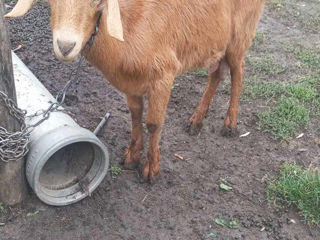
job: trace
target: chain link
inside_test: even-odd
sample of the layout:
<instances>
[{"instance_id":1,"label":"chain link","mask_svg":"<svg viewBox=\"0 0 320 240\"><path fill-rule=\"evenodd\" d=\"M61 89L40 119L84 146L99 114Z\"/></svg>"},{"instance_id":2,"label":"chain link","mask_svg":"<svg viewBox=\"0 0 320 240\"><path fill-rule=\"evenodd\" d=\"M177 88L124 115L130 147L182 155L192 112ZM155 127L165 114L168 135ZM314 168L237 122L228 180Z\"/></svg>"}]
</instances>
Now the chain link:
<instances>
[{"instance_id":1,"label":"chain link","mask_svg":"<svg viewBox=\"0 0 320 240\"><path fill-rule=\"evenodd\" d=\"M5 162L14 161L21 159L28 153L29 133L25 132L26 127L24 119L25 119L26 111L19 109L13 101L4 93L0 91L0 99L2 103L6 106L8 110L10 115L16 119L20 123L21 127L20 131L14 132L9 132L4 128L0 126L0 160Z\"/></svg>"},{"instance_id":2,"label":"chain link","mask_svg":"<svg viewBox=\"0 0 320 240\"><path fill-rule=\"evenodd\" d=\"M29 151L28 145L31 132L38 126L48 119L49 119L51 113L56 111L60 111L62 109L59 109L65 101L67 92L71 86L78 78L81 65L85 57L81 56L77 67L70 73L69 78L63 89L58 92L56 96L56 102L51 103L47 109L38 111L34 115L27 116L27 111L19 109L14 101L9 98L6 94L0 91L0 99L2 103L8 110L10 115L16 119L20 123L21 127L20 131L14 132L9 132L4 128L0 126L0 158L3 162L16 161L21 159L26 156ZM25 118L33 118L42 115L41 119L32 124L28 125L25 124Z\"/></svg>"},{"instance_id":3,"label":"chain link","mask_svg":"<svg viewBox=\"0 0 320 240\"><path fill-rule=\"evenodd\" d=\"M25 157L29 150L28 146L29 142L29 138L31 133L34 129L45 121L49 118L51 113L57 111L61 111L60 107L65 101L67 92L73 83L78 79L79 73L80 68L83 61L88 55L93 44L95 38L99 31L99 27L102 13L102 10L98 16L97 22L94 31L89 40L82 51L82 53L87 52L81 56L79 60L78 65L70 74L68 80L63 89L58 92L56 96L56 102L51 103L46 110L38 110L34 115L27 116L27 111L19 109L14 101L13 101L4 93L0 90L0 99L2 103L8 110L10 115L16 119L20 123L21 127L20 131L14 132L9 132L4 128L0 126L0 160L4 162L15 161L19 160ZM41 119L32 124L27 126L25 123L25 118L33 118L42 115Z\"/></svg>"}]
</instances>

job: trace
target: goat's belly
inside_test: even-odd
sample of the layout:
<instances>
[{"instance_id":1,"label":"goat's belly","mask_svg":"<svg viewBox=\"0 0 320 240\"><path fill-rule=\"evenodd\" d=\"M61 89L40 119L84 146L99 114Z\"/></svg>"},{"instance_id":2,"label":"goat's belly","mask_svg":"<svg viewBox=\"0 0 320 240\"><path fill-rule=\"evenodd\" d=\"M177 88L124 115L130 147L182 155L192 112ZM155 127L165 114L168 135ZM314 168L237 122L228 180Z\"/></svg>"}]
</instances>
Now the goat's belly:
<instances>
[{"instance_id":1,"label":"goat's belly","mask_svg":"<svg viewBox=\"0 0 320 240\"><path fill-rule=\"evenodd\" d=\"M219 63L223 58L225 54L225 50L215 51L216 50L211 50L204 54L195 53L191 53L187 56L183 57L180 61L182 64L183 68L181 69L181 73L185 72L199 68L203 68L209 70L207 71L213 72L216 70L219 65Z\"/></svg>"}]
</instances>

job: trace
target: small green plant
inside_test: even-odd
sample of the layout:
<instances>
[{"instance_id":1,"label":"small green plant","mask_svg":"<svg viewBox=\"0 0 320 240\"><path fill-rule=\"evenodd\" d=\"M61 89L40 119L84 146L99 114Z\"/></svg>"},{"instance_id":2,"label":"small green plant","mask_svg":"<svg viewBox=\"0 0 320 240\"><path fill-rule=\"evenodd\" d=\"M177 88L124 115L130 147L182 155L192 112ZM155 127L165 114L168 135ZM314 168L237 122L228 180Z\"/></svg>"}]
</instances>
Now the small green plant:
<instances>
[{"instance_id":1,"label":"small green plant","mask_svg":"<svg viewBox=\"0 0 320 240\"><path fill-rule=\"evenodd\" d=\"M1 201L0 203L0 211L3 211L4 209L3 203Z\"/></svg>"},{"instance_id":2,"label":"small green plant","mask_svg":"<svg viewBox=\"0 0 320 240\"><path fill-rule=\"evenodd\" d=\"M227 227L231 229L238 229L239 227L239 226L236 219L226 219L223 217L219 217L215 219L215 223L220 226L223 227Z\"/></svg>"},{"instance_id":3,"label":"small green plant","mask_svg":"<svg viewBox=\"0 0 320 240\"><path fill-rule=\"evenodd\" d=\"M210 233L206 236L208 237L215 238L219 236L219 233L217 232L214 232Z\"/></svg>"},{"instance_id":4,"label":"small green plant","mask_svg":"<svg viewBox=\"0 0 320 240\"><path fill-rule=\"evenodd\" d=\"M28 212L27 217L32 217L38 214L39 212L39 210L34 211L36 212L29 213Z\"/></svg>"},{"instance_id":5,"label":"small green plant","mask_svg":"<svg viewBox=\"0 0 320 240\"><path fill-rule=\"evenodd\" d=\"M234 189L232 187L227 185L223 183L221 183L219 187L221 187L219 188L226 191L230 191Z\"/></svg>"},{"instance_id":6,"label":"small green plant","mask_svg":"<svg viewBox=\"0 0 320 240\"><path fill-rule=\"evenodd\" d=\"M236 220L234 219L232 219L229 223L229 228L234 229L238 229L239 227L239 226Z\"/></svg>"},{"instance_id":7,"label":"small green plant","mask_svg":"<svg viewBox=\"0 0 320 240\"><path fill-rule=\"evenodd\" d=\"M115 179L121 174L122 170L120 167L116 166L112 166L110 169L111 175L112 175L112 179Z\"/></svg>"},{"instance_id":8,"label":"small green plant","mask_svg":"<svg viewBox=\"0 0 320 240\"><path fill-rule=\"evenodd\" d=\"M282 205L283 206L288 206L295 205L299 210L306 223L313 224L320 224L320 173L314 169L310 168L308 169L304 169L294 164L284 164L281 170L281 176L276 181L270 182L267 188L267 196L269 201L272 201Z\"/></svg>"},{"instance_id":9,"label":"small green plant","mask_svg":"<svg viewBox=\"0 0 320 240\"><path fill-rule=\"evenodd\" d=\"M216 224L222 226L223 227L227 226L226 220L221 217L217 218L216 217L215 222Z\"/></svg>"},{"instance_id":10,"label":"small green plant","mask_svg":"<svg viewBox=\"0 0 320 240\"><path fill-rule=\"evenodd\" d=\"M298 128L302 126L306 126L309 122L309 111L304 106L297 103L296 99L292 98L285 98L281 99L279 105L274 108L260 114L259 117L259 125L264 131L268 132L274 136L278 139L289 139L292 135L297 133Z\"/></svg>"}]
</instances>

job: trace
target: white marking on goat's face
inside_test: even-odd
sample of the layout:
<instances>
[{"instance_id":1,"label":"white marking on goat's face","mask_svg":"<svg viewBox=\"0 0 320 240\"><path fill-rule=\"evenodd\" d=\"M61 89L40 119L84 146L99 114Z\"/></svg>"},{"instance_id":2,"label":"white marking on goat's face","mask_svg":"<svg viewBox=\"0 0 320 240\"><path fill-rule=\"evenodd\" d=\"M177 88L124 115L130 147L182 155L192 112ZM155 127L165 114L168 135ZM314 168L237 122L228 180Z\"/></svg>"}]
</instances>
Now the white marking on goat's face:
<instances>
[{"instance_id":1,"label":"white marking on goat's face","mask_svg":"<svg viewBox=\"0 0 320 240\"><path fill-rule=\"evenodd\" d=\"M51 24L53 36L53 46L56 57L61 61L73 61L81 52L81 51L90 38L94 30L98 14L98 11L102 9L104 1L98 0L48 0L51 8Z\"/></svg>"}]
</instances>

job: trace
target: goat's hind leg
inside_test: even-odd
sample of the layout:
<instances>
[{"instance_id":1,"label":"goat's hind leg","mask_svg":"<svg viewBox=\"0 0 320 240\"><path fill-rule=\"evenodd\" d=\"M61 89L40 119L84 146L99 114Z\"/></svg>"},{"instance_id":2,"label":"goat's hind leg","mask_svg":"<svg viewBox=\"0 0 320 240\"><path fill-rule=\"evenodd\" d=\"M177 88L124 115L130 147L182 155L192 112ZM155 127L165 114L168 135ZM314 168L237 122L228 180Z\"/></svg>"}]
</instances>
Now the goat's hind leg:
<instances>
[{"instance_id":1,"label":"goat's hind leg","mask_svg":"<svg viewBox=\"0 0 320 240\"><path fill-rule=\"evenodd\" d=\"M204 93L200 102L198 106L193 114L189 120L188 129L187 129L190 135L195 135L199 134L203 124L203 120L205 117L208 111L214 95L217 89L219 84L224 78L226 70L228 67L225 61L223 60L221 61L215 65L211 65L209 69L209 77Z\"/></svg>"},{"instance_id":2,"label":"goat's hind leg","mask_svg":"<svg viewBox=\"0 0 320 240\"><path fill-rule=\"evenodd\" d=\"M242 89L242 85L244 66L245 64L244 59L244 55L239 55L241 56L229 54L228 59L228 63L230 67L231 77L231 96L226 118L224 123L224 127L222 129L221 134L226 137L231 137L236 136L238 135L237 126L237 118L239 110L239 100Z\"/></svg>"},{"instance_id":3,"label":"goat's hind leg","mask_svg":"<svg viewBox=\"0 0 320 240\"><path fill-rule=\"evenodd\" d=\"M143 106L143 97L141 96L131 96L127 95L127 104L131 113L132 122L131 137L131 143L125 153L125 159L123 162L125 170L126 169L135 169L139 166L142 152L143 148L143 128L142 124Z\"/></svg>"}]
</instances>

